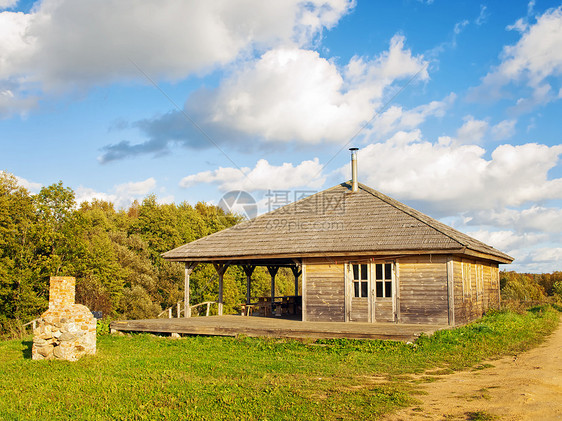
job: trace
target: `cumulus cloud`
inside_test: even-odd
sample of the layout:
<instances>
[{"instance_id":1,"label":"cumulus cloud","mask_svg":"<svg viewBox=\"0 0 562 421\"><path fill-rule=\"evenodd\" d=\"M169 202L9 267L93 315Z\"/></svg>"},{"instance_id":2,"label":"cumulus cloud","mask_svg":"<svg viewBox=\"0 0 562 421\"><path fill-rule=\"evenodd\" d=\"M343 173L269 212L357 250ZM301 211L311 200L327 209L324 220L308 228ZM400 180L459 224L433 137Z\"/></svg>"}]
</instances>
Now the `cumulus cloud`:
<instances>
[{"instance_id":1,"label":"cumulus cloud","mask_svg":"<svg viewBox=\"0 0 562 421\"><path fill-rule=\"evenodd\" d=\"M551 272L562 267L562 248L554 246L546 246L548 247L522 248L518 249L511 253L516 257L515 265L512 265L511 270L523 271L533 273L540 273Z\"/></svg>"},{"instance_id":2,"label":"cumulus cloud","mask_svg":"<svg viewBox=\"0 0 562 421\"><path fill-rule=\"evenodd\" d=\"M13 7L17 4L19 0L0 0L0 9L7 9Z\"/></svg>"},{"instance_id":3,"label":"cumulus cloud","mask_svg":"<svg viewBox=\"0 0 562 421\"><path fill-rule=\"evenodd\" d=\"M467 231L467 234L481 241L494 247L499 250L513 251L523 247L530 247L548 240L548 236L541 233L521 233L519 234L508 230L498 231L477 230L479 231Z\"/></svg>"},{"instance_id":4,"label":"cumulus cloud","mask_svg":"<svg viewBox=\"0 0 562 421\"><path fill-rule=\"evenodd\" d=\"M285 190L300 187L319 188L324 184L325 178L322 174L322 168L317 157L313 160L304 161L297 165L286 163L278 166L272 165L265 159L259 160L253 169L247 168L240 169L228 167L210 171L206 171L184 177L180 182L181 187L188 188L194 185L204 183L216 184L221 191L242 190L251 192L259 190Z\"/></svg>"},{"instance_id":5,"label":"cumulus cloud","mask_svg":"<svg viewBox=\"0 0 562 421\"><path fill-rule=\"evenodd\" d=\"M512 231L493 231L480 230L476 231L467 231L468 234L496 248L505 252L515 258L515 261L505 269L523 272L538 273L551 272L562 266L562 248L557 247L558 239L554 239L543 233L516 233Z\"/></svg>"},{"instance_id":6,"label":"cumulus cloud","mask_svg":"<svg viewBox=\"0 0 562 421\"><path fill-rule=\"evenodd\" d=\"M516 120L512 119L508 120L504 120L493 126L491 130L492 135L495 140L503 140L507 139L511 137L515 134L515 130Z\"/></svg>"},{"instance_id":7,"label":"cumulus cloud","mask_svg":"<svg viewBox=\"0 0 562 421\"><path fill-rule=\"evenodd\" d=\"M198 74L226 64L255 49L261 50L280 45L307 45L325 28L330 28L355 5L351 0L288 0L283 2L254 0L200 2L195 0L179 2L171 0L155 2L139 2L135 0L89 0L77 2L72 0L43 0L29 13L0 12L0 79L17 80L23 89L39 85L42 90L60 90L119 80L143 79L136 66L153 77L177 80L192 74ZM13 1L5 0L0 5L13 5Z\"/></svg>"},{"instance_id":8,"label":"cumulus cloud","mask_svg":"<svg viewBox=\"0 0 562 421\"><path fill-rule=\"evenodd\" d=\"M341 142L353 136L361 126L371 119L382 102L385 94L396 81L418 74L420 80L429 78L423 56L415 56L404 46L405 40L403 36L394 36L387 51L373 58L354 57L342 70L336 64L321 57L317 52L298 48L281 48L271 49L258 58L245 62L214 90L199 90L188 99L185 106L185 112L173 111L165 115L134 123L149 138L145 143L131 144L125 141L119 144L106 146L100 160L104 162L146 152L158 153L165 150L174 142L189 147L211 147L213 142L220 143L226 140L233 145L237 140L250 138L273 144L292 142L315 144L323 142ZM409 126L431 115L442 115L442 111L454 97L450 96L442 102L436 102L418 108L405 115L401 122ZM185 115L191 116L205 134L198 133Z\"/></svg>"},{"instance_id":9,"label":"cumulus cloud","mask_svg":"<svg viewBox=\"0 0 562 421\"><path fill-rule=\"evenodd\" d=\"M490 225L498 227L508 227L518 232L527 232L531 231L562 234L562 209L558 208L552 208L536 205L523 209L512 209L506 208L495 210L482 210L469 215L468 225Z\"/></svg>"},{"instance_id":10,"label":"cumulus cloud","mask_svg":"<svg viewBox=\"0 0 562 421\"><path fill-rule=\"evenodd\" d=\"M381 136L400 130L411 130L416 128L424 122L428 117L443 117L447 109L452 105L456 98L455 93L450 93L447 97L440 101L433 101L428 104L421 105L409 110L405 110L400 106L391 106L374 120L372 131Z\"/></svg>"},{"instance_id":11,"label":"cumulus cloud","mask_svg":"<svg viewBox=\"0 0 562 421\"><path fill-rule=\"evenodd\" d=\"M19 185L23 187L29 191L34 194L38 193L43 186L41 183L33 182L26 179L25 178L14 175L17 180Z\"/></svg>"},{"instance_id":12,"label":"cumulus cloud","mask_svg":"<svg viewBox=\"0 0 562 421\"><path fill-rule=\"evenodd\" d=\"M521 38L516 44L505 46L501 55L502 62L483 78L481 86L471 91L470 98L475 99L482 98L498 99L504 96L502 88L510 83L527 85L531 90L531 98L520 97L514 110L524 112L537 105L544 104L555 99L555 94L552 94L549 78L553 76L560 76L562 72L562 6L554 9L550 9L536 19L536 23L530 24L522 19L506 29L515 29L521 32Z\"/></svg>"},{"instance_id":13,"label":"cumulus cloud","mask_svg":"<svg viewBox=\"0 0 562 421\"><path fill-rule=\"evenodd\" d=\"M532 143L521 145L500 145L492 152L490 160L485 158L486 151L478 145L467 145L444 141L432 143L423 139L419 130L408 132L399 132L386 142L371 144L359 151L359 171L361 179L367 184L391 196L404 200L409 200L440 215L452 215L458 212L520 206L530 202L537 202L550 199L562 199L562 178L548 180L548 171L558 165L562 152L562 145L549 146ZM339 171L347 177L348 170L347 165Z\"/></svg>"},{"instance_id":14,"label":"cumulus cloud","mask_svg":"<svg viewBox=\"0 0 562 421\"><path fill-rule=\"evenodd\" d=\"M472 144L477 144L481 142L489 126L488 122L481 120L473 119L475 118L469 115L464 118L465 123L458 129L457 134L457 141L461 143Z\"/></svg>"},{"instance_id":15,"label":"cumulus cloud","mask_svg":"<svg viewBox=\"0 0 562 421\"><path fill-rule=\"evenodd\" d=\"M14 114L24 115L31 109L36 107L38 100L37 98L32 96L28 97L24 96L22 97L19 93L7 88L3 89L0 82L0 118L7 118Z\"/></svg>"},{"instance_id":16,"label":"cumulus cloud","mask_svg":"<svg viewBox=\"0 0 562 421\"><path fill-rule=\"evenodd\" d=\"M76 202L79 204L86 201L90 202L94 199L112 202L118 208L124 208L128 206L135 200L141 200L149 194L155 191L157 184L156 180L151 177L145 180L137 182L131 182L115 185L109 193L105 192L98 192L91 188L80 186L76 189ZM167 203L173 200L173 197L159 198L159 202Z\"/></svg>"}]
</instances>

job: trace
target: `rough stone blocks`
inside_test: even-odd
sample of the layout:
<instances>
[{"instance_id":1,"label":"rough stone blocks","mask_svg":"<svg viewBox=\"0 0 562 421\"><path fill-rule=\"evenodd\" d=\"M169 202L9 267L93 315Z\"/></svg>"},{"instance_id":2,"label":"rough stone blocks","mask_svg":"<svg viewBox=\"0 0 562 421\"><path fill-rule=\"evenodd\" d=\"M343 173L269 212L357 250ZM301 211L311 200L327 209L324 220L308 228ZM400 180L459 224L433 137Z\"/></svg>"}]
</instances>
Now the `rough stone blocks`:
<instances>
[{"instance_id":1,"label":"rough stone blocks","mask_svg":"<svg viewBox=\"0 0 562 421\"><path fill-rule=\"evenodd\" d=\"M50 284L49 309L43 313L35 330L32 351L33 360L50 359L59 359L71 361L76 361L84 355L95 354L96 350L96 320L86 306L74 303L75 297L75 277L51 277Z\"/></svg>"}]
</instances>

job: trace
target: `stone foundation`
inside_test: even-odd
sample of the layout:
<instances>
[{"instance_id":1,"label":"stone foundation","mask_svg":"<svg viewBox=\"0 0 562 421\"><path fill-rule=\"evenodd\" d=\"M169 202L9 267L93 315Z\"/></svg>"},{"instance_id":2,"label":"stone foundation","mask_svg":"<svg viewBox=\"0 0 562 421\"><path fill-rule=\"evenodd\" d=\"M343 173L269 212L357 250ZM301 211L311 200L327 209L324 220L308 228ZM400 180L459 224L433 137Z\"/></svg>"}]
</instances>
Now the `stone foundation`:
<instances>
[{"instance_id":1,"label":"stone foundation","mask_svg":"<svg viewBox=\"0 0 562 421\"><path fill-rule=\"evenodd\" d=\"M50 359L59 359L71 361L75 361L85 355L96 353L96 320L86 306L74 303L75 291L75 277L51 277L50 284L49 309L40 317L38 326L34 331L32 354L33 360Z\"/></svg>"}]
</instances>

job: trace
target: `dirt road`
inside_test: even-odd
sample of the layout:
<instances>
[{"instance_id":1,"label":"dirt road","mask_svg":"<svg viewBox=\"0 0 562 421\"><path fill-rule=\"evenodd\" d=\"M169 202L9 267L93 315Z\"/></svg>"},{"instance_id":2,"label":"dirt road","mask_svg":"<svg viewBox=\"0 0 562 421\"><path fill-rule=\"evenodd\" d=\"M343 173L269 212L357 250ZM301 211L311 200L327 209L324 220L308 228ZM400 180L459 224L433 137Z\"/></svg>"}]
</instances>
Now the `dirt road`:
<instances>
[{"instance_id":1,"label":"dirt road","mask_svg":"<svg viewBox=\"0 0 562 421\"><path fill-rule=\"evenodd\" d=\"M490 419L509 420L562 420L562 322L557 330L540 346L527 352L488 362L468 371L441 376L438 381L424 385L423 390L429 394L419 396L420 405L405 409L385 419L390 420L486 420Z\"/></svg>"}]
</instances>

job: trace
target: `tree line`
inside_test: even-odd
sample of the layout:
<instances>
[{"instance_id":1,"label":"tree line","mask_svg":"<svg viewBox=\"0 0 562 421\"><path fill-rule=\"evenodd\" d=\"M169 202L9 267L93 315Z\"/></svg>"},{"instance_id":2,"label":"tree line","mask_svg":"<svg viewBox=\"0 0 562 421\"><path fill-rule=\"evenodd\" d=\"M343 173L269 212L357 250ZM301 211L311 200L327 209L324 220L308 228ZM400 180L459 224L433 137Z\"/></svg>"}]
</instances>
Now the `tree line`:
<instances>
[{"instance_id":1,"label":"tree line","mask_svg":"<svg viewBox=\"0 0 562 421\"><path fill-rule=\"evenodd\" d=\"M76 302L86 305L93 311L101 311L106 318L150 318L183 299L184 264L165 261L161 253L236 224L241 220L240 216L225 213L220 207L200 202L193 206L185 202L180 204L160 204L154 195L150 195L140 202L135 201L126 209L116 210L111 202L99 200L77 204L73 190L61 182L42 188L38 194L32 194L18 183L14 175L0 171L0 333L10 331L35 318L48 308L49 276L76 276ZM197 265L191 277L191 304L217 300L218 282L215 269L209 265ZM246 295L246 279L242 268L231 266L224 276L224 312L236 312ZM264 268L257 268L252 277L252 296L268 295L270 290L270 278ZM280 270L276 279L278 295L294 294L294 280L290 270Z\"/></svg>"},{"instance_id":2,"label":"tree line","mask_svg":"<svg viewBox=\"0 0 562 421\"><path fill-rule=\"evenodd\" d=\"M183 299L184 265L163 260L161 253L236 224L241 220L240 216L225 213L220 207L200 202L193 206L185 202L180 204L160 204L154 195L150 195L140 202L135 201L126 209L116 210L111 202L99 200L77 204L73 190L61 182L42 188L38 194L32 194L19 184L14 175L0 171L0 334L17 330L18 326L35 318L48 308L49 276L76 276L76 301L112 319L151 318ZM500 279L503 300L540 301L552 295L562 298L562 272L547 274L522 274L514 272L502 272ZM218 281L215 269L209 265L198 265L191 274L191 304L217 300ZM237 312L246 295L246 277L241 267L231 266L224 276L224 310L228 313ZM251 296L270 295L270 278L264 267L257 267L252 276ZM290 295L294 294L294 279L290 270L282 267L276 277L276 295Z\"/></svg>"},{"instance_id":3,"label":"tree line","mask_svg":"<svg viewBox=\"0 0 562 421\"><path fill-rule=\"evenodd\" d=\"M557 271L550 273L537 274L527 273L519 273L512 271L506 271L500 273L500 283L502 299L506 300L523 301L543 301L549 297L553 297L562 301L562 271Z\"/></svg>"}]
</instances>

